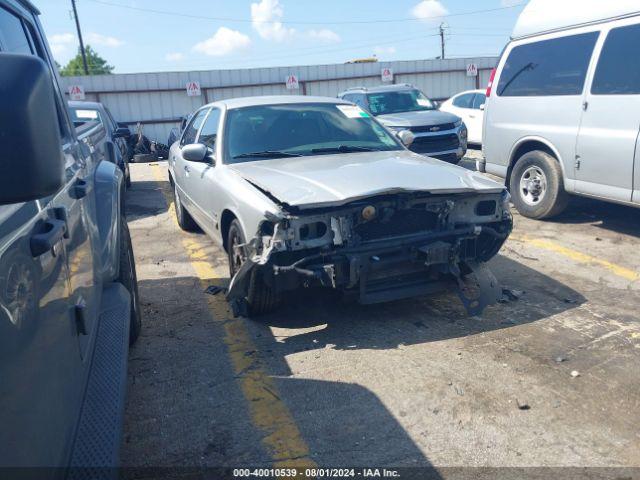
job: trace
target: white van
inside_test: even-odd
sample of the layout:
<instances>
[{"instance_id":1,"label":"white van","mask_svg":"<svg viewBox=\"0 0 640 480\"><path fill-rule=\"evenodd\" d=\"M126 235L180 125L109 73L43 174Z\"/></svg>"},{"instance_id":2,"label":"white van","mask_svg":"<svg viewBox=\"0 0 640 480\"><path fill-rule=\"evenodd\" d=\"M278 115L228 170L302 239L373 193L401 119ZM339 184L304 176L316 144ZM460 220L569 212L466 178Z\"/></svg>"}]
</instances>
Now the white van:
<instances>
[{"instance_id":1,"label":"white van","mask_svg":"<svg viewBox=\"0 0 640 480\"><path fill-rule=\"evenodd\" d=\"M510 190L514 204L520 213L531 218L548 218L560 213L566 205L568 193L582 195L640 207L640 157L638 137L640 130L640 2L636 0L531 0L520 16L512 37L490 79L487 96L483 134L483 159L478 162L478 170L502 177Z\"/></svg>"}]
</instances>

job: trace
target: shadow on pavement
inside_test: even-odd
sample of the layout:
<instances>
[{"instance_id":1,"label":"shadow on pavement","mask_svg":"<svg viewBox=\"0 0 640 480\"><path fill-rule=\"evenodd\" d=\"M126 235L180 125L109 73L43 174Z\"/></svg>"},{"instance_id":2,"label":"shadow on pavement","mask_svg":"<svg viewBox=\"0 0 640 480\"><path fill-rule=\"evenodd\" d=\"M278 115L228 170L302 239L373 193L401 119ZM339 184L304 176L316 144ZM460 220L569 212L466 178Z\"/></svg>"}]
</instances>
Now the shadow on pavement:
<instances>
[{"instance_id":1,"label":"shadow on pavement","mask_svg":"<svg viewBox=\"0 0 640 480\"><path fill-rule=\"evenodd\" d=\"M261 323L282 328L322 328L283 339L277 345L283 356L295 351L316 349L331 345L337 349L393 349L400 345L411 345L467 336L536 321L575 307L586 300L582 295L563 284L551 278L506 257L499 255L489 263L500 283L511 290L524 292L519 299L488 307L481 317L469 317L455 293L433 296L420 297L373 305L364 305L343 302L340 296L334 292L321 290L296 292L277 312L258 319Z\"/></svg>"},{"instance_id":2,"label":"shadow on pavement","mask_svg":"<svg viewBox=\"0 0 640 480\"><path fill-rule=\"evenodd\" d=\"M135 220L142 218L155 216L167 211L168 207L161 194L161 184L155 181L134 181L126 193L126 213L128 221Z\"/></svg>"},{"instance_id":3,"label":"shadow on pavement","mask_svg":"<svg viewBox=\"0 0 640 480\"><path fill-rule=\"evenodd\" d=\"M569 204L566 210L560 215L550 220L552 222L562 224L584 224L622 234L640 237L640 209L618 204L576 196L572 196Z\"/></svg>"}]
</instances>

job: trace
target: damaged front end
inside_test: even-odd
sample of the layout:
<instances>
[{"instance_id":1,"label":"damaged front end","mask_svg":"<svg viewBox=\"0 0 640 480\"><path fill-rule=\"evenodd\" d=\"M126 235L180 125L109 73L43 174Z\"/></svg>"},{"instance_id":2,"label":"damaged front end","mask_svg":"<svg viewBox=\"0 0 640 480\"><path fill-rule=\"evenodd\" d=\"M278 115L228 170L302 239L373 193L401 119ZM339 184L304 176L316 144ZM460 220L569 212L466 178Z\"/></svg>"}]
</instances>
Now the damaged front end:
<instances>
[{"instance_id":1,"label":"damaged front end","mask_svg":"<svg viewBox=\"0 0 640 480\"><path fill-rule=\"evenodd\" d=\"M509 195L506 190L501 193L468 192L441 194L420 192L396 193L365 198L339 206L303 209L280 203L282 216L265 219L255 236L243 246L246 261L232 279L227 296L236 315L247 313L247 298L251 283L257 278L276 294L283 294L301 287L321 286L341 290L364 304L375 303L456 289L469 315L478 315L489 305L501 299L501 287L484 263L498 252L512 230L512 219L509 209Z\"/></svg>"}]
</instances>

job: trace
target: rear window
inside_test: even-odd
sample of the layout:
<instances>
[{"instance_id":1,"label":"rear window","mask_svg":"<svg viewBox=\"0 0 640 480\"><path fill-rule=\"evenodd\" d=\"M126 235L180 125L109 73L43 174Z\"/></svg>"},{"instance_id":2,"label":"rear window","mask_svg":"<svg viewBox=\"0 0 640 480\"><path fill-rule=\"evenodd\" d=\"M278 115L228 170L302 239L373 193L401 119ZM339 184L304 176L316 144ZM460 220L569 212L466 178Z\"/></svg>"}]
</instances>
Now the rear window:
<instances>
[{"instance_id":1,"label":"rear window","mask_svg":"<svg viewBox=\"0 0 640 480\"><path fill-rule=\"evenodd\" d=\"M617 28L610 31L602 49L593 81L591 93L597 95L611 94L609 95L640 94L640 58L637 53L638 45L640 45L640 25L629 26Z\"/></svg>"},{"instance_id":2,"label":"rear window","mask_svg":"<svg viewBox=\"0 0 640 480\"><path fill-rule=\"evenodd\" d=\"M500 76L497 92L498 96L541 96L578 95L582 93L589 63L599 32L590 32L584 34L576 35L532 43L515 47L510 53Z\"/></svg>"},{"instance_id":3,"label":"rear window","mask_svg":"<svg viewBox=\"0 0 640 480\"><path fill-rule=\"evenodd\" d=\"M91 123L96 124L100 123L102 119L99 111L94 109L78 108L70 108L72 120L75 128L77 129Z\"/></svg>"}]
</instances>

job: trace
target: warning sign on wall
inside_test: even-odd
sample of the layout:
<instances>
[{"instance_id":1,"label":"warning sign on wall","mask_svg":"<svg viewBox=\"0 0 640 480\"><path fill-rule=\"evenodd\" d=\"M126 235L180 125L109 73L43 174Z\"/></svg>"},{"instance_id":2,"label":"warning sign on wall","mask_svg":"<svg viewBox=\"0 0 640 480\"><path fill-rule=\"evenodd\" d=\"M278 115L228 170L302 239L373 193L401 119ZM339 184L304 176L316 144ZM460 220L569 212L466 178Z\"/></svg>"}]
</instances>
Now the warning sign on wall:
<instances>
[{"instance_id":1,"label":"warning sign on wall","mask_svg":"<svg viewBox=\"0 0 640 480\"><path fill-rule=\"evenodd\" d=\"M384 68L381 70L381 74L382 82L393 82L393 73L392 69L388 68Z\"/></svg>"},{"instance_id":2,"label":"warning sign on wall","mask_svg":"<svg viewBox=\"0 0 640 480\"><path fill-rule=\"evenodd\" d=\"M476 64L472 63L469 63L466 68L467 76L472 77L476 77L478 74L478 68Z\"/></svg>"},{"instance_id":3,"label":"warning sign on wall","mask_svg":"<svg viewBox=\"0 0 640 480\"><path fill-rule=\"evenodd\" d=\"M298 78L295 74L291 74L287 76L285 80L287 90L288 89L299 89L299 83Z\"/></svg>"},{"instance_id":4,"label":"warning sign on wall","mask_svg":"<svg viewBox=\"0 0 640 480\"><path fill-rule=\"evenodd\" d=\"M201 90L199 82L195 81L191 81L186 84L186 89L188 97L199 96L201 95Z\"/></svg>"},{"instance_id":5,"label":"warning sign on wall","mask_svg":"<svg viewBox=\"0 0 640 480\"><path fill-rule=\"evenodd\" d=\"M84 100L85 98L85 94L83 86L79 85L72 85L68 88L70 99L73 100Z\"/></svg>"}]
</instances>

